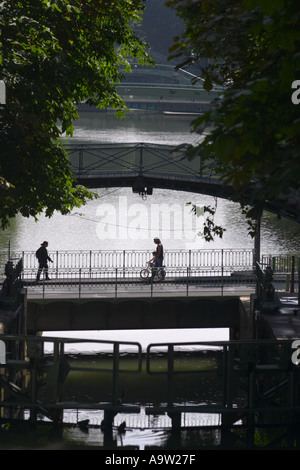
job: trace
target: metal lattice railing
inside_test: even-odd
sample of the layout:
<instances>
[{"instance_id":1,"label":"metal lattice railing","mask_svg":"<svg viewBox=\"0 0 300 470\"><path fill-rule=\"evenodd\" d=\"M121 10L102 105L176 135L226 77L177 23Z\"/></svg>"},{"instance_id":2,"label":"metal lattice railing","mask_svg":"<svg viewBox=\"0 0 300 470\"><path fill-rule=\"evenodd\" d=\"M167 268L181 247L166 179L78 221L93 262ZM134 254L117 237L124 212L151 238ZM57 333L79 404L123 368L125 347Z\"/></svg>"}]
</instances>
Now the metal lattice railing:
<instances>
[{"instance_id":1,"label":"metal lattice railing","mask_svg":"<svg viewBox=\"0 0 300 470\"><path fill-rule=\"evenodd\" d=\"M95 250L65 251L61 250L59 251L49 251L49 255L54 262L49 267L52 272L57 271L80 269L123 268L140 268L144 266L149 259L153 256L151 251L141 250ZM241 270L248 270L253 268L254 253L252 249L219 249L215 250L171 250L165 251L165 255L164 264L170 268L201 268L210 269L233 268ZM17 251L10 254L10 259L23 259L23 264L24 272L38 268L38 263L34 251ZM2 253L1 265L4 267L7 260L7 253Z\"/></svg>"},{"instance_id":2,"label":"metal lattice railing","mask_svg":"<svg viewBox=\"0 0 300 470\"><path fill-rule=\"evenodd\" d=\"M202 158L199 156L190 161L184 158L184 149L175 149L174 147L165 145L151 145L143 143L135 144L127 144L88 145L78 145L66 144L64 147L68 154L71 170L76 177L91 175L106 176L122 175L131 174L137 176L141 174L146 175L165 175L196 179L213 176L213 172L210 164L206 164L204 169Z\"/></svg>"}]
</instances>

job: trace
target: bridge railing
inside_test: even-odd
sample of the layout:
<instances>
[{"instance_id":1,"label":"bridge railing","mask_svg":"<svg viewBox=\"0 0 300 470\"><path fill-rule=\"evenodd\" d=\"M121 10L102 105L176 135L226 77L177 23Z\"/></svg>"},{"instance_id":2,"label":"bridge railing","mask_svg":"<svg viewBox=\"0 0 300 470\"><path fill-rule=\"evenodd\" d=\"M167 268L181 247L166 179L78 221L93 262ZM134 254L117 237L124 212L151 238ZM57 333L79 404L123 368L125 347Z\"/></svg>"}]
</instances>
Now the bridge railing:
<instances>
[{"instance_id":1,"label":"bridge railing","mask_svg":"<svg viewBox=\"0 0 300 470\"><path fill-rule=\"evenodd\" d=\"M49 251L49 255L53 262L49 264L49 272L55 273L60 271L76 269L119 268L143 268L152 256L152 251L142 250L76 250L66 251L61 250L57 251ZM251 249L223 249L209 250L202 249L198 250L165 250L164 264L169 268L232 268L244 270L251 270L254 265L254 251ZM34 251L19 251L11 254L11 258L16 259L22 258L24 273L38 268L38 262ZM2 266L5 266L7 259L7 254L3 253Z\"/></svg>"},{"instance_id":2,"label":"bridge railing","mask_svg":"<svg viewBox=\"0 0 300 470\"><path fill-rule=\"evenodd\" d=\"M213 270L208 268L163 268L164 274L163 279L158 275L152 276L151 272L147 278L140 277L140 269L134 268L103 268L101 269L76 269L58 272L54 278L51 274L50 282L43 277L36 283L36 271L29 271L24 275L23 284L27 288L28 296L45 299L60 296L74 298L84 298L96 295L108 295L115 298L125 296L130 294L151 297L159 295L164 295L168 292L177 293L182 296L192 296L204 291L223 296L232 293L234 288L247 293L255 293L257 279L254 272L219 268ZM286 281L286 276L279 275L274 277L274 292L299 292L298 276L296 276L292 291Z\"/></svg>"},{"instance_id":3,"label":"bridge railing","mask_svg":"<svg viewBox=\"0 0 300 470\"><path fill-rule=\"evenodd\" d=\"M262 257L261 264L264 266L270 266L274 272L281 272L290 273L294 268L299 270L300 264L300 253L292 253L288 254L279 254L275 256L273 255L263 255Z\"/></svg>"},{"instance_id":4,"label":"bridge railing","mask_svg":"<svg viewBox=\"0 0 300 470\"><path fill-rule=\"evenodd\" d=\"M85 250L81 251L63 251L49 252L54 263L49 263L50 284L42 279L44 296L56 287L54 286L63 285L72 291L77 290L79 295L83 292L95 287L95 283L105 284L111 288L113 284L116 293L118 289L118 283L129 286L136 286L141 282L140 271L146 267L146 262L152 257L152 253L140 250L136 251L119 250L115 251L104 251ZM166 275L165 282L169 285L185 287L187 292L200 286L224 288L229 285L243 285L254 286L255 280L255 274L254 251L249 249L231 250L166 250L164 260ZM276 291L299 292L299 281L300 257L277 255L279 256L263 255L261 265L263 270L267 265L273 269L274 279L274 286ZM42 284L36 284L36 277L38 270L38 261L35 256L35 252L20 252L11 254L10 260L22 260L23 266L22 279L29 287L31 292L38 292ZM3 262L0 268L0 282L5 280L5 267L7 256L3 254L2 258ZM157 282L152 282L153 292L158 290L159 286Z\"/></svg>"},{"instance_id":5,"label":"bridge railing","mask_svg":"<svg viewBox=\"0 0 300 470\"><path fill-rule=\"evenodd\" d=\"M121 144L86 145L82 144L78 145L68 144L64 145L65 150L67 151L70 162L72 172L77 178L81 176L94 175L106 175L132 174L136 176L142 173L144 176L148 175L161 174L173 176L175 175L185 178L189 178L198 179L202 177L213 177L213 170L206 164L204 170L202 159L200 155L194 158L190 161L185 158L185 149L176 148L168 145L158 145L141 143L137 144L133 144L119 143Z\"/></svg>"},{"instance_id":6,"label":"bridge railing","mask_svg":"<svg viewBox=\"0 0 300 470\"><path fill-rule=\"evenodd\" d=\"M36 271L27 272L23 282L30 298L52 298L58 295L68 298L85 298L94 295L106 295L117 298L131 294L149 297L163 295L167 292L174 292L186 297L199 293L199 288L216 293L223 296L226 291L238 286L254 292L255 288L255 275L251 272L246 273L238 271L234 273L228 269L217 269L213 271L208 268L164 268L165 277L161 278L156 274L153 278L151 272L147 278L141 278L139 268L105 268L101 269L76 269L58 272L56 277L51 276L50 281L42 277L39 282L36 282Z\"/></svg>"}]
</instances>

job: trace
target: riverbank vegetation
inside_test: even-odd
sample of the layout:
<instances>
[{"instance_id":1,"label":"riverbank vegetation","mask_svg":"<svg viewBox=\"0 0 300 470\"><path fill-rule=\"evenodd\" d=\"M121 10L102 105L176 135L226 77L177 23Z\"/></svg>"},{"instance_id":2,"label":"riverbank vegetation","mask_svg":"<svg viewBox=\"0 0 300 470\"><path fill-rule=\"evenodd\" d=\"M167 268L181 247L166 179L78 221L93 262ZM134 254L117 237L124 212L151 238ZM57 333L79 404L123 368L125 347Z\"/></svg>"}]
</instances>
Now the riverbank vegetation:
<instances>
[{"instance_id":1,"label":"riverbank vegetation","mask_svg":"<svg viewBox=\"0 0 300 470\"><path fill-rule=\"evenodd\" d=\"M209 162L213 157L217 163L217 170L224 183L232 186L236 192L236 198L248 218L250 234L254 235L256 221L271 201L275 201L282 213L290 209L297 213L300 208L299 184L300 180L300 161L299 157L300 133L299 109L300 63L299 55L300 37L300 5L290 0L261 1L253 0L226 1L226 7L223 0L184 0L170 0L166 5L174 9L185 24L185 31L177 36L171 50L171 58L177 61L177 66L196 71L198 66L198 79L204 80L204 88L211 91L216 83L225 87L221 97L214 102L210 110L193 122L194 131L200 134L207 129L206 137L200 144L187 150L187 157L192 158L200 153Z\"/></svg>"},{"instance_id":2,"label":"riverbank vegetation","mask_svg":"<svg viewBox=\"0 0 300 470\"><path fill-rule=\"evenodd\" d=\"M104 0L82 2L78 0L33 0L1 1L0 4L0 79L6 83L6 106L0 106L0 227L5 228L12 217L19 213L26 217L36 217L43 212L50 217L56 211L66 214L73 208L83 204L95 196L86 189L75 185L66 154L59 142L62 133L72 134L72 122L77 118L77 104L88 98L91 104L103 107L110 105L121 112L126 107L116 91L116 87L122 77L121 67L130 68L128 59L132 58L143 64L151 61L146 45L132 29L132 23L140 21L144 2L140 0L108 2Z\"/></svg>"}]
</instances>

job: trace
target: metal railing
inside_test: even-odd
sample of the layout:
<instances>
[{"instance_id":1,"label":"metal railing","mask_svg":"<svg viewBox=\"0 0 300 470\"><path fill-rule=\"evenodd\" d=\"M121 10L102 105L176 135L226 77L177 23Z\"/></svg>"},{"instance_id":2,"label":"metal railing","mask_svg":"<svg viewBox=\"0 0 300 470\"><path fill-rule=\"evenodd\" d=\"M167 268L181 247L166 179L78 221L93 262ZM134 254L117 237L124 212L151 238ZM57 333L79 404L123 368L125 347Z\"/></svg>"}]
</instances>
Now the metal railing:
<instances>
[{"instance_id":1,"label":"metal railing","mask_svg":"<svg viewBox=\"0 0 300 470\"><path fill-rule=\"evenodd\" d=\"M135 286L144 288L139 272L146 266L146 262L152 257L152 252L138 250L134 252L126 250L106 251L84 250L82 251L63 251L49 252L54 263L49 263L49 274L52 282L45 281L42 277L40 283L35 282L38 269L38 263L34 252L18 252L10 253L10 261L22 259L22 280L33 294L43 290L43 296L49 294L60 286L73 292L77 292L79 296L95 288L113 288L116 296L120 288ZM218 250L169 250L165 252L166 277L163 285L180 287L185 289L187 294L194 288L203 287L220 287L222 293L225 286L254 286L255 276L254 251L249 249L222 249ZM263 255L261 265L263 269L268 266L273 268L274 289L289 292L299 292L299 281L300 257L293 255ZM152 294L154 290L158 292L162 285L156 281L149 283L148 291ZM5 264L0 271L0 279L4 280ZM3 254L2 261L6 263L7 257Z\"/></svg>"},{"instance_id":2,"label":"metal railing","mask_svg":"<svg viewBox=\"0 0 300 470\"><path fill-rule=\"evenodd\" d=\"M296 381L299 373L298 368L299 360L293 360L296 346L292 341L284 340L255 340L251 341L240 341L193 343L154 343L147 346L147 372L154 376L164 376L166 380L166 397L164 405L148 407L147 414L154 414L165 411L173 413L179 413L187 411L209 413L217 413L222 415L222 423L231 425L245 418L247 422L248 430L257 426L283 422L291 425L296 417L294 413L300 411ZM180 403L176 389L179 376L186 376L195 374L202 378L204 383L211 380L210 388L215 390L210 404L208 398L203 396L202 403L187 405ZM193 354L198 354L199 360L192 362L192 367L187 368L185 364L186 358L186 348L200 348L209 352L210 348L217 350L219 359L210 362L210 366L203 364L201 369L201 350ZM165 355L165 362L157 367L157 353ZM201 386L199 382L198 389L201 395Z\"/></svg>"},{"instance_id":3,"label":"metal railing","mask_svg":"<svg viewBox=\"0 0 300 470\"><path fill-rule=\"evenodd\" d=\"M50 266L52 270L87 268L91 269L96 268L140 268L153 256L151 250L63 250L53 251L49 251L50 256L53 260L53 264ZM191 250L166 250L164 262L167 267L174 268L219 268L252 269L255 265L253 249L244 249L215 249L211 250L205 249ZM279 254L269 255L263 254L261 258L261 264L264 266L270 265L274 272L287 273L291 273L293 266L297 272L299 268L300 262L300 253L296 254ZM22 258L24 271L37 268L38 264L34 251L14 251L9 254L3 250L0 254L0 269L5 266L7 259L18 259Z\"/></svg>"},{"instance_id":4,"label":"metal railing","mask_svg":"<svg viewBox=\"0 0 300 470\"><path fill-rule=\"evenodd\" d=\"M265 255L267 254L262 255L261 264L264 266L270 266L274 272L287 273L291 273L293 269L299 271L300 263L300 253L287 253L289 254Z\"/></svg>"},{"instance_id":5,"label":"metal railing","mask_svg":"<svg viewBox=\"0 0 300 470\"><path fill-rule=\"evenodd\" d=\"M58 251L49 251L49 255L53 261L49 266L52 272L54 271L78 269L121 268L140 268L144 266L148 260L152 258L152 251L144 250L71 250L66 251L60 250ZM165 250L164 264L170 268L222 268L251 269L254 265L254 251L251 249L220 249L210 250L201 249L197 250ZM22 258L24 272L38 268L38 262L35 255L35 251L12 251L9 256L12 259L18 259ZM1 252L0 257L1 265L4 267L8 257L7 252Z\"/></svg>"},{"instance_id":6,"label":"metal railing","mask_svg":"<svg viewBox=\"0 0 300 470\"><path fill-rule=\"evenodd\" d=\"M142 279L140 275L140 269L130 268L107 268L103 269L82 269L64 270L53 272L54 276L50 275L50 280L41 277L40 281L36 283L36 271L27 271L23 278L23 283L30 297L49 298L59 295L82 298L93 295L109 294L116 297L136 292L142 295L152 296L167 292L176 292L182 295L187 296L199 293L199 289L218 289L219 295L223 295L225 289L240 286L251 289L255 289L255 275L250 270L248 273L223 269L189 268L163 268L166 276L162 279L158 276L151 273L148 278Z\"/></svg>"},{"instance_id":7,"label":"metal railing","mask_svg":"<svg viewBox=\"0 0 300 470\"><path fill-rule=\"evenodd\" d=\"M47 416L52 416L52 409L61 410L73 408L104 410L109 412L113 409L118 412L139 412L139 407L127 406L121 399L121 393L118 386L120 374L140 374L142 366L142 349L140 343L135 342L62 338L33 336L1 335L1 342L6 345L6 360L3 365L3 359L0 370L0 385L2 389L0 404L0 410L6 408L11 409L16 408L30 411L30 420L36 420L38 412ZM64 400L63 391L63 385L68 375L73 372L95 374L106 373L111 374L111 388L104 397L99 392L100 402L81 401L68 403ZM111 360L105 367L101 367L101 359L99 367L78 365L74 364L73 355L65 351L66 347L71 345L76 348L77 344L88 344L87 348L97 345L101 351L106 351L106 357L111 356ZM129 369L122 359L124 347L134 349L130 351L136 362ZM13 353L15 344L24 352L21 358L16 357ZM39 391L48 386L50 390L45 399ZM24 378L20 385L20 377ZM48 351L44 352L46 344ZM107 346L111 348L107 352ZM4 377L10 377L9 381ZM18 383L14 383L16 378Z\"/></svg>"},{"instance_id":8,"label":"metal railing","mask_svg":"<svg viewBox=\"0 0 300 470\"><path fill-rule=\"evenodd\" d=\"M203 166L202 157L196 158L190 162L183 160L184 150L165 145L151 145L143 143L131 144L121 143L123 144L81 145L66 144L64 147L68 154L71 170L77 178L88 175L94 175L111 176L131 174L137 176L141 174L146 175L157 175L161 174L186 178L190 178L198 180L203 177L212 177L212 169L203 171Z\"/></svg>"},{"instance_id":9,"label":"metal railing","mask_svg":"<svg viewBox=\"0 0 300 470\"><path fill-rule=\"evenodd\" d=\"M298 301L300 305L300 291L299 287L300 271L300 257L299 253L297 254L285 254L275 256L269 255L263 255L260 263L262 268L271 270L276 290L276 281L285 281L285 291L292 293L298 292Z\"/></svg>"},{"instance_id":10,"label":"metal railing","mask_svg":"<svg viewBox=\"0 0 300 470\"><path fill-rule=\"evenodd\" d=\"M261 340L245 341L153 343L148 345L144 357L139 343L79 339L1 335L9 352L13 343L23 343L23 349L27 351L25 359L19 360L7 353L6 363L1 365L1 392L0 410L21 409L30 411L30 419L35 420L38 412L55 420L58 415L53 415L54 410L62 412L68 409L84 409L109 411L111 421L117 413L139 413L140 405L128 404L121 399L119 385L120 374L133 374L135 394L138 398L139 404L143 402L143 384L140 379L141 373L146 374L149 387L155 396L155 385L160 376L159 405L152 400L146 404L146 414L159 414L167 412L172 418L174 426L179 424L180 413L209 413L221 415L221 426L246 425L248 431L260 426L281 425L292 425L296 423L300 409L297 384L299 372L299 356L294 342L287 340ZM78 372L92 374L110 373L113 379L109 402L107 402L107 391L101 386L97 393L97 404L92 398L82 397L76 401L67 401L63 386L71 372ZM66 351L66 346L86 343L90 346L111 346L110 367L101 367L101 357L97 356L97 365L82 366L74 357L74 352L70 353ZM121 345L135 346L135 351L130 353L130 357L135 361L130 368L124 361L125 367L121 366ZM44 353L45 343L52 344L52 351ZM50 388L50 396L40 390L48 384ZM186 386L191 377L195 377L191 385ZM142 365L144 359L146 363L144 373ZM95 353L90 353L91 358L96 357ZM209 394L206 386L209 381ZM180 376L185 380L178 382ZM23 373L23 382L19 380ZM13 380L18 376L18 383Z\"/></svg>"}]
</instances>

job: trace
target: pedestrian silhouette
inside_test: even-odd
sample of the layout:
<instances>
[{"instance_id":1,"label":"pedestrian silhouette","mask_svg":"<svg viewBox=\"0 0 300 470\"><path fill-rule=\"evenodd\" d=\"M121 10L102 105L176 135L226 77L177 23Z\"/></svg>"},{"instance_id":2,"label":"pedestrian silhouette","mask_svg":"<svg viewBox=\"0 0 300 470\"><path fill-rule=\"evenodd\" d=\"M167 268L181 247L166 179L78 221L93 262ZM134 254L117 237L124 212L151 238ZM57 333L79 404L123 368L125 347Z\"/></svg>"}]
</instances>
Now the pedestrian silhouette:
<instances>
[{"instance_id":1,"label":"pedestrian silhouette","mask_svg":"<svg viewBox=\"0 0 300 470\"><path fill-rule=\"evenodd\" d=\"M36 256L38 260L39 264L39 266L36 281L40 281L40 276L43 270L44 270L46 280L50 280L49 276L48 275L48 261L53 262L51 258L49 257L47 249L48 245L48 241L44 241L41 245L41 246L36 252Z\"/></svg>"}]
</instances>

